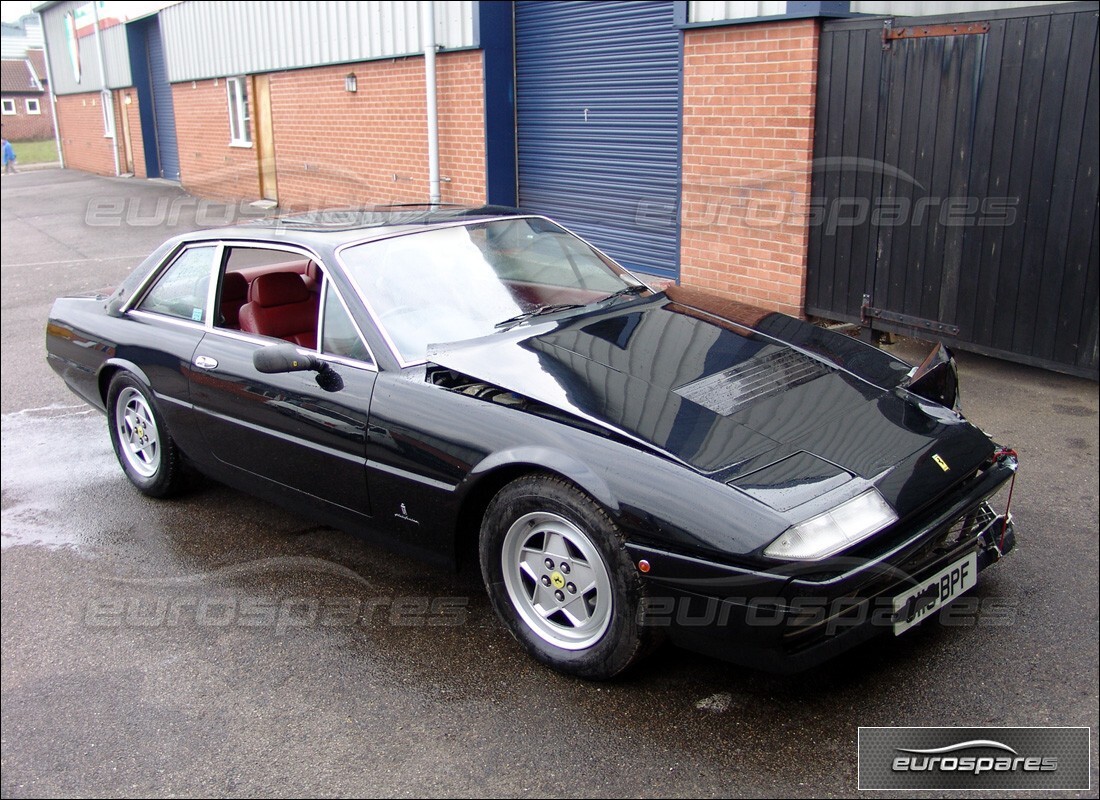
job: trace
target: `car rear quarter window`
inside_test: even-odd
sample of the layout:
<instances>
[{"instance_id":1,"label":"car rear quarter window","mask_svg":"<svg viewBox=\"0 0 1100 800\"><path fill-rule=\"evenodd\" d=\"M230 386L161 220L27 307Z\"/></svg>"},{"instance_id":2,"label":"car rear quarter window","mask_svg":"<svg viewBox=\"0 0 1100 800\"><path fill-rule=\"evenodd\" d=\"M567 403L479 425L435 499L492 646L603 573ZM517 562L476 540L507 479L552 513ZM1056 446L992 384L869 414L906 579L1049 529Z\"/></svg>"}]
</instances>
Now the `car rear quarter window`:
<instances>
[{"instance_id":1,"label":"car rear quarter window","mask_svg":"<svg viewBox=\"0 0 1100 800\"><path fill-rule=\"evenodd\" d=\"M213 246L190 247L181 253L158 279L139 305L139 309L204 324L206 319L210 280L213 260L217 248Z\"/></svg>"}]
</instances>

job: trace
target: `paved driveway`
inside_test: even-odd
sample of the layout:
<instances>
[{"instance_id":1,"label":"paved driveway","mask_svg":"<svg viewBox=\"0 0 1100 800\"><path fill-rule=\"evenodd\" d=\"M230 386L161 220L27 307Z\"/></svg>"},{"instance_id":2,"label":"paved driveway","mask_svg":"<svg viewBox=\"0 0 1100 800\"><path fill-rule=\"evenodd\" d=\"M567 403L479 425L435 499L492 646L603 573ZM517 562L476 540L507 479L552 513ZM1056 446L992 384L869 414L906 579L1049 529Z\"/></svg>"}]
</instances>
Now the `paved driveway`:
<instances>
[{"instance_id":1,"label":"paved driveway","mask_svg":"<svg viewBox=\"0 0 1100 800\"><path fill-rule=\"evenodd\" d=\"M857 725L1098 725L1097 384L966 354L961 359L965 408L975 421L1021 453L1022 469L1013 504L1019 527L1019 552L987 573L973 595L988 612L971 625L950 628L934 621L897 639L882 638L808 675L780 679L668 648L625 680L600 686L567 679L535 666L494 620L476 574L438 572L211 483L172 503L147 500L129 486L112 456L104 417L83 408L44 364L43 328L53 296L115 284L153 247L176 230L224 221L226 208L197 203L170 186L55 170L4 177L2 201L2 762L2 796L85 795L716 796L843 796L855 794ZM1091 771L1097 787L1095 735Z\"/></svg>"}]
</instances>

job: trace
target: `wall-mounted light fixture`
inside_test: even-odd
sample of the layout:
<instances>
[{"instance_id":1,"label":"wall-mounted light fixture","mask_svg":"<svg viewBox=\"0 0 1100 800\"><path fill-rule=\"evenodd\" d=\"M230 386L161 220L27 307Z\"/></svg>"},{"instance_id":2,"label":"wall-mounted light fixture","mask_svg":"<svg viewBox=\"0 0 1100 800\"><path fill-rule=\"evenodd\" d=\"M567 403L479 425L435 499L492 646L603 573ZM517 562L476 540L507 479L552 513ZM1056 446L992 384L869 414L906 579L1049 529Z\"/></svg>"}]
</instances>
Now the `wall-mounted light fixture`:
<instances>
[{"instance_id":1,"label":"wall-mounted light fixture","mask_svg":"<svg viewBox=\"0 0 1100 800\"><path fill-rule=\"evenodd\" d=\"M357 78L355 73L348 73L345 78L345 90L350 93L354 93L357 92Z\"/></svg>"}]
</instances>

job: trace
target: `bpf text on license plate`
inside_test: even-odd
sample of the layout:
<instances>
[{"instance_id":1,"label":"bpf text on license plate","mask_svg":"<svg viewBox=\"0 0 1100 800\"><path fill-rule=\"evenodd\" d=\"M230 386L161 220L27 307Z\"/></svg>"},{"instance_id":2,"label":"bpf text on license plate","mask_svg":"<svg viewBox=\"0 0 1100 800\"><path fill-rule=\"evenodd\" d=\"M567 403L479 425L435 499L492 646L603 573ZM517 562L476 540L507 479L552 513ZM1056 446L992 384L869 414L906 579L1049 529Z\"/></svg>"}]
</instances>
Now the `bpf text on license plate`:
<instances>
[{"instance_id":1,"label":"bpf text on license plate","mask_svg":"<svg viewBox=\"0 0 1100 800\"><path fill-rule=\"evenodd\" d=\"M976 585L977 581L977 553L973 552L964 558L950 565L939 572L923 580L917 585L894 597L893 602L893 630L895 635L899 635L929 617L944 605Z\"/></svg>"}]
</instances>

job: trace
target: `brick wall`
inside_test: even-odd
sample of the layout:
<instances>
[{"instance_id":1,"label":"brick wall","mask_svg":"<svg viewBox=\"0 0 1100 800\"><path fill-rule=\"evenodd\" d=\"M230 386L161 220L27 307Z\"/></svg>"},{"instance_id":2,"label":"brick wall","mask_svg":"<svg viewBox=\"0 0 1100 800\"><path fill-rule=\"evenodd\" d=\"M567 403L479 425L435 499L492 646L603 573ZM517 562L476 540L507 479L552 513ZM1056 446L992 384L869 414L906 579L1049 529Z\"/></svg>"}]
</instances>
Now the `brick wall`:
<instances>
[{"instance_id":1,"label":"brick wall","mask_svg":"<svg viewBox=\"0 0 1100 800\"><path fill-rule=\"evenodd\" d=\"M3 137L13 142L50 139L54 137L54 131L48 93L41 94L5 94L3 99L14 101L16 114L0 116ZM26 99L38 100L40 114L28 114L26 108Z\"/></svg>"},{"instance_id":2,"label":"brick wall","mask_svg":"<svg viewBox=\"0 0 1100 800\"><path fill-rule=\"evenodd\" d=\"M66 167L109 176L115 176L115 168L113 148L116 140L103 136L103 122L100 92L70 95L62 95L57 98L58 122L64 158ZM118 106L116 101L116 116Z\"/></svg>"},{"instance_id":3,"label":"brick wall","mask_svg":"<svg viewBox=\"0 0 1100 800\"><path fill-rule=\"evenodd\" d=\"M685 38L681 283L715 291L730 298L798 315L803 311L809 234L806 223L810 196L818 37L817 22L811 20L743 25L686 31Z\"/></svg>"},{"instance_id":4,"label":"brick wall","mask_svg":"<svg viewBox=\"0 0 1100 800\"><path fill-rule=\"evenodd\" d=\"M423 58L413 57L276 73L270 79L279 202L282 207L357 205L396 202L427 202L428 196L427 135ZM437 105L440 134L440 174L451 181L440 184L443 202L480 203L485 201L484 109L481 51L440 54L437 59ZM352 93L345 91L345 75L355 72L359 91Z\"/></svg>"},{"instance_id":5,"label":"brick wall","mask_svg":"<svg viewBox=\"0 0 1100 800\"><path fill-rule=\"evenodd\" d=\"M226 83L224 79L174 83L172 87L182 185L189 192L201 197L219 200L258 199L260 194L257 155L255 147L230 146L230 126ZM255 122L253 118L253 141L255 141Z\"/></svg>"}]
</instances>

